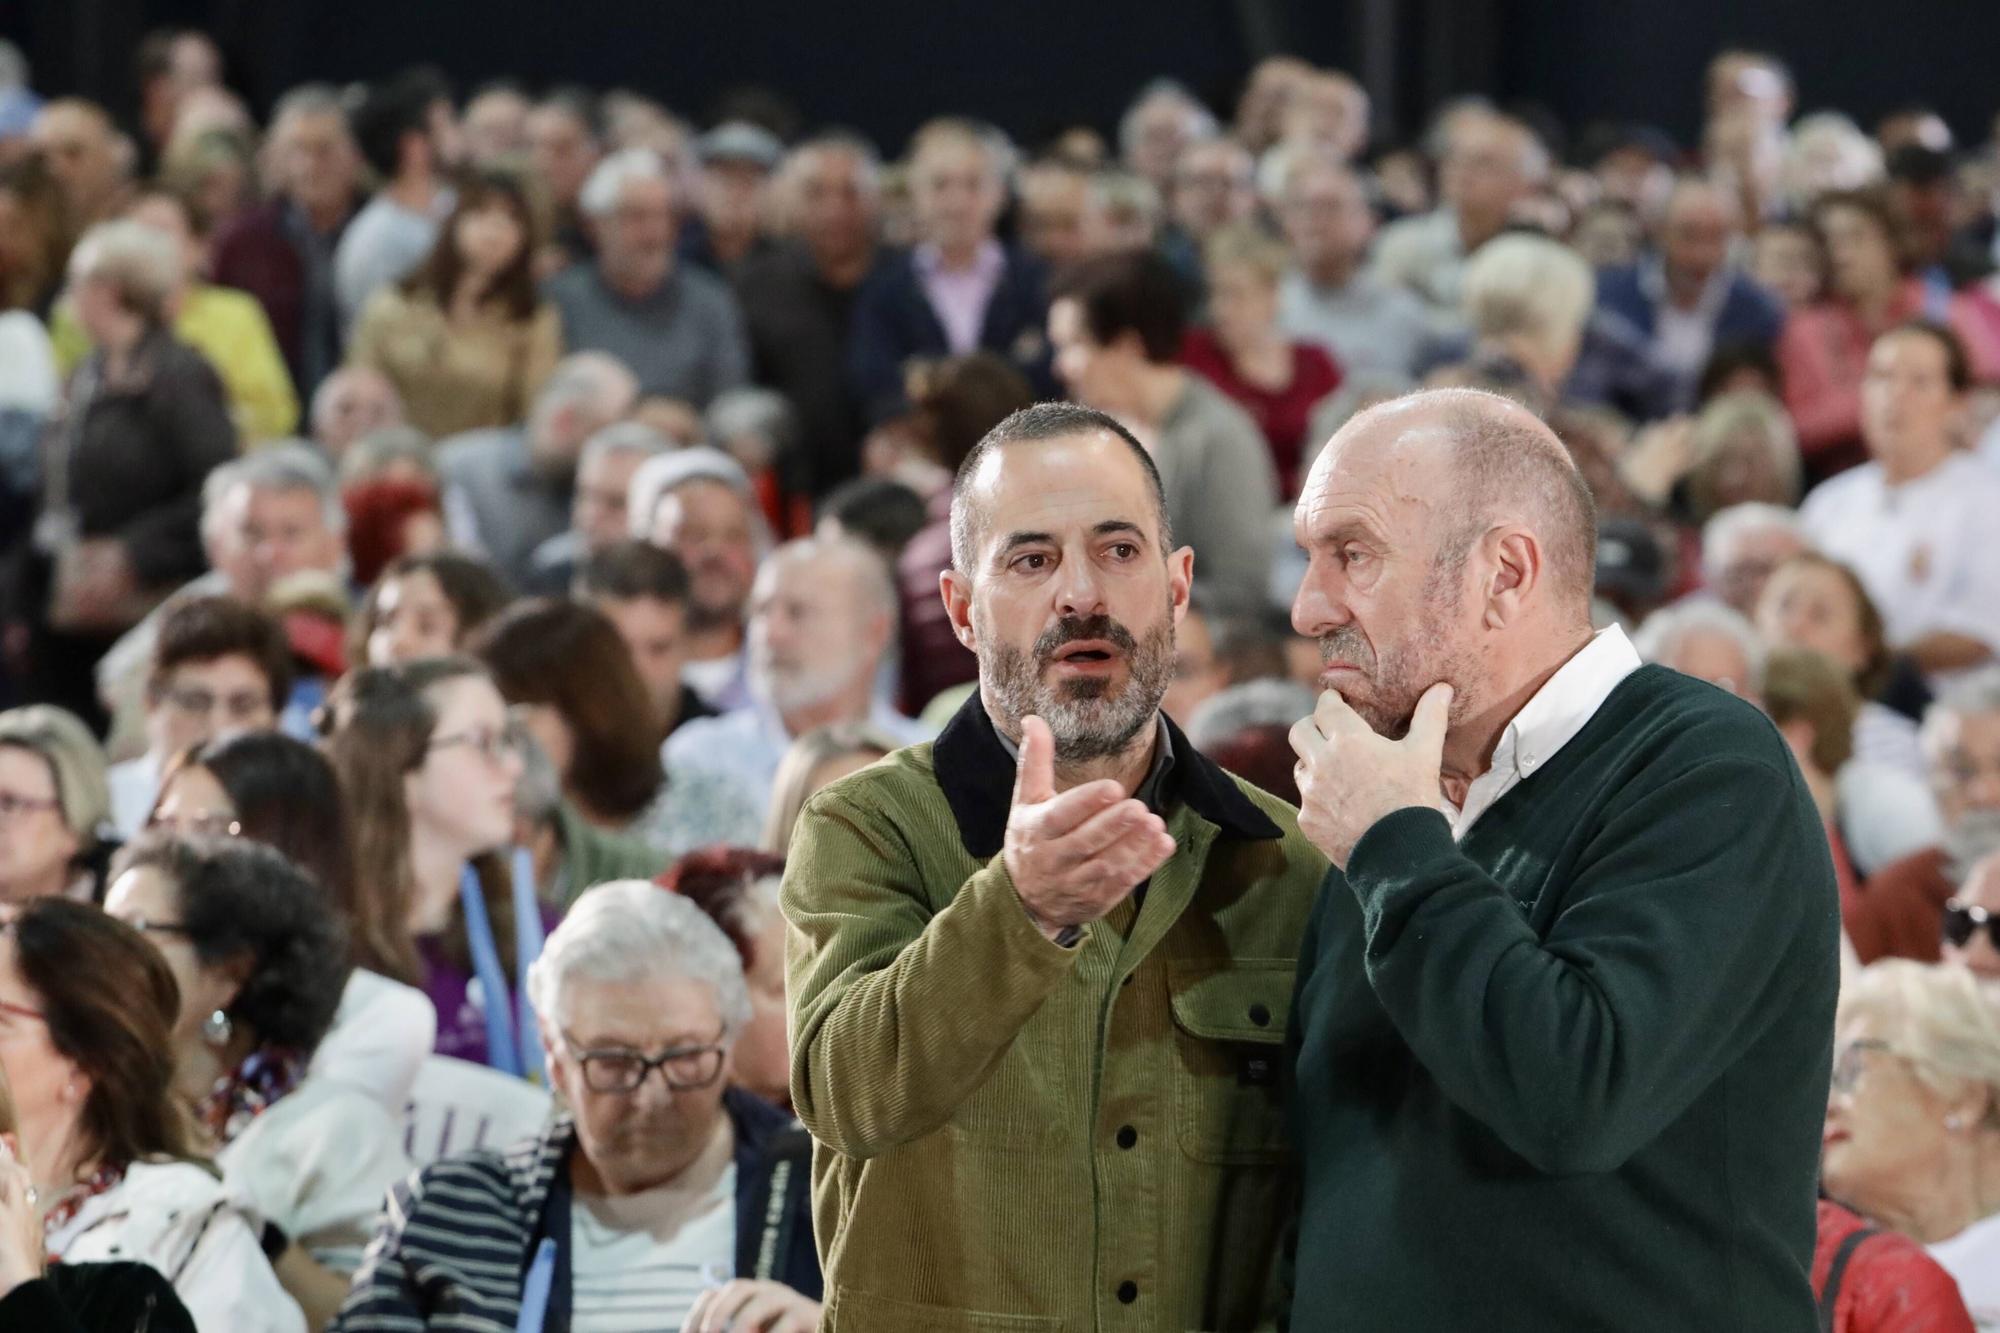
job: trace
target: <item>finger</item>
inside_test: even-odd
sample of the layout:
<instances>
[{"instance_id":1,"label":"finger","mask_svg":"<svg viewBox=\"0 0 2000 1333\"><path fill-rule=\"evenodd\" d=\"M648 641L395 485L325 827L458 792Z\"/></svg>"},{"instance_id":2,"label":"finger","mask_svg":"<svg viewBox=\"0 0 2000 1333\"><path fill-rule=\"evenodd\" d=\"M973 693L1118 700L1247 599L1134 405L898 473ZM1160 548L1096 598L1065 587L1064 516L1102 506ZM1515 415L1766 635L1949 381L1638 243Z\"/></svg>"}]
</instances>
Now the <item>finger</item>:
<instances>
[{"instance_id":1,"label":"finger","mask_svg":"<svg viewBox=\"0 0 2000 1333\"><path fill-rule=\"evenodd\" d=\"M1047 849L1058 868L1068 867L1098 856L1123 840L1142 832L1152 825L1164 826L1143 803L1133 799L1126 799L1098 812L1066 834L1050 842Z\"/></svg>"},{"instance_id":2,"label":"finger","mask_svg":"<svg viewBox=\"0 0 2000 1333\"><path fill-rule=\"evenodd\" d=\"M1432 762L1441 766L1443 748L1448 733L1454 689L1449 683L1439 682L1427 689L1415 707L1410 725L1403 744Z\"/></svg>"},{"instance_id":3,"label":"finger","mask_svg":"<svg viewBox=\"0 0 2000 1333\"><path fill-rule=\"evenodd\" d=\"M1330 749L1326 736L1320 730L1314 717L1306 717L1295 723L1287 734L1293 751L1310 767Z\"/></svg>"},{"instance_id":4,"label":"finger","mask_svg":"<svg viewBox=\"0 0 2000 1333\"><path fill-rule=\"evenodd\" d=\"M762 1332L792 1304L790 1291L775 1291L765 1290L744 1306L737 1314L734 1327L739 1333Z\"/></svg>"},{"instance_id":5,"label":"finger","mask_svg":"<svg viewBox=\"0 0 2000 1333\"><path fill-rule=\"evenodd\" d=\"M681 1325L681 1333L704 1333L704 1326L707 1312L712 1304L711 1298L714 1293L705 1290L697 1298Z\"/></svg>"},{"instance_id":6,"label":"finger","mask_svg":"<svg viewBox=\"0 0 2000 1333\"><path fill-rule=\"evenodd\" d=\"M703 1294L706 1306L699 1324L691 1319L687 1326L691 1333L726 1333L737 1311L755 1295L754 1285L738 1278Z\"/></svg>"},{"instance_id":7,"label":"finger","mask_svg":"<svg viewBox=\"0 0 2000 1333\"><path fill-rule=\"evenodd\" d=\"M1329 689L1321 692L1312 718L1321 734L1330 739L1343 732L1352 732L1357 729L1370 730L1337 691Z\"/></svg>"},{"instance_id":8,"label":"finger","mask_svg":"<svg viewBox=\"0 0 2000 1333\"><path fill-rule=\"evenodd\" d=\"M1125 798L1124 788L1114 780L1104 779L1080 786L1044 802L1031 827L1040 839L1049 841L1066 836L1100 812L1114 807Z\"/></svg>"},{"instance_id":9,"label":"finger","mask_svg":"<svg viewBox=\"0 0 2000 1333\"><path fill-rule=\"evenodd\" d=\"M1053 765L1053 737L1048 725L1038 716L1023 718L1012 804L1016 806L1046 802L1055 796Z\"/></svg>"}]
</instances>

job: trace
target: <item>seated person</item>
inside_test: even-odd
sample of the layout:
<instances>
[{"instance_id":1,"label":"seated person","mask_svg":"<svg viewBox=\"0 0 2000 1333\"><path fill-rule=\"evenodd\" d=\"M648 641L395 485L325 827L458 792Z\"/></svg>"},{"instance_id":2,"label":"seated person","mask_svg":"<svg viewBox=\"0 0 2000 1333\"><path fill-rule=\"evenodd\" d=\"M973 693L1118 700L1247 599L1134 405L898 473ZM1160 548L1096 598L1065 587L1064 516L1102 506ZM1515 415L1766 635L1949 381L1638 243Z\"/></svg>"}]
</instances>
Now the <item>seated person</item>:
<instances>
[{"instance_id":1,"label":"seated person","mask_svg":"<svg viewBox=\"0 0 2000 1333\"><path fill-rule=\"evenodd\" d=\"M683 857L656 880L661 886L694 902L723 930L738 951L752 1010L731 1051L730 1082L780 1107L790 1107L790 1062L785 995L785 921L777 903L785 858L746 847L711 846Z\"/></svg>"},{"instance_id":2,"label":"seated person","mask_svg":"<svg viewBox=\"0 0 2000 1333\"><path fill-rule=\"evenodd\" d=\"M225 1186L257 1207L266 1224L266 1245L279 1279L317 1329L335 1315L385 1194L408 1171L399 1119L366 1091L332 1078L308 1076L310 1058L332 1021L350 968L334 907L298 867L259 842L159 831L124 851L105 908L153 941L178 981L181 1011L173 1029L176 1092L191 1114L199 1149L221 1168Z\"/></svg>"},{"instance_id":3,"label":"seated person","mask_svg":"<svg viewBox=\"0 0 2000 1333\"><path fill-rule=\"evenodd\" d=\"M531 972L530 986L550 1081L570 1109L537 1137L504 1149L479 1149L434 1163L397 1188L334 1328L339 1333L381 1328L510 1330L538 1326L544 1311L567 1311L570 1328L611 1327L613 1317L650 1329L681 1329L695 1310L732 1315L748 1305L759 1312L758 1328L817 1326L821 1284L809 1217L808 1141L783 1113L726 1083L730 1052L752 1012L742 970L728 937L692 903L642 880L599 885L578 898ZM539 1294L542 1309L522 1309L524 1291ZM709 1291L712 1274L732 1274L735 1280Z\"/></svg>"},{"instance_id":4,"label":"seated person","mask_svg":"<svg viewBox=\"0 0 2000 1333\"><path fill-rule=\"evenodd\" d=\"M6 836L0 839L0 903L18 903L54 894L82 901L96 901L102 895L102 872L110 852L103 835L110 807L103 754L86 724L69 712L50 704L33 704L0 712L0 807Z\"/></svg>"},{"instance_id":5,"label":"seated person","mask_svg":"<svg viewBox=\"0 0 2000 1333\"><path fill-rule=\"evenodd\" d=\"M1841 994L1836 1031L1836 1057L1826 1125L1823 1186L1826 1193L1878 1226L1922 1243L1954 1279L1977 1328L2000 1327L2000 1012L1969 972L1886 958L1865 968Z\"/></svg>"},{"instance_id":6,"label":"seated person","mask_svg":"<svg viewBox=\"0 0 2000 1333\"><path fill-rule=\"evenodd\" d=\"M477 628L507 605L511 595L498 574L483 560L453 552L442 551L430 554L405 556L390 562L364 600L349 633L348 659L354 666L383 666L459 652Z\"/></svg>"},{"instance_id":7,"label":"seated person","mask_svg":"<svg viewBox=\"0 0 2000 1333\"><path fill-rule=\"evenodd\" d=\"M180 1002L173 972L140 932L86 904L44 897L15 910L0 937L0 1065L17 1101L20 1156L30 1164L48 1254L66 1264L119 1258L143 1261L167 1276L199 1327L236 1333L304 1333L306 1322L259 1247L260 1223L193 1154L184 1113L173 1100L174 1029Z\"/></svg>"},{"instance_id":8,"label":"seated person","mask_svg":"<svg viewBox=\"0 0 2000 1333\"><path fill-rule=\"evenodd\" d=\"M224 732L273 728L290 695L293 673L291 648L280 622L248 602L225 596L205 596L174 602L162 618L154 645L145 693L147 749L142 756L113 766L108 774L114 824L121 838L131 838L143 826L157 796L163 767L177 754Z\"/></svg>"}]
</instances>

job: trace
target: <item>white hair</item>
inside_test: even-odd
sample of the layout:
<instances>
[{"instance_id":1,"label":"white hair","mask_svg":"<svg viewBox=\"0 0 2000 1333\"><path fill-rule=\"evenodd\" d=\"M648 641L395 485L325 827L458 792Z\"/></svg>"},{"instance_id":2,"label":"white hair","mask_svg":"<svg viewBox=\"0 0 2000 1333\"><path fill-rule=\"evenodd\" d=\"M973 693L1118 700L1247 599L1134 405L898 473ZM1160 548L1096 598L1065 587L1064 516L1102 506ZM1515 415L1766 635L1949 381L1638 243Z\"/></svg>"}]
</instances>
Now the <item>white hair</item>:
<instances>
[{"instance_id":1,"label":"white hair","mask_svg":"<svg viewBox=\"0 0 2000 1333\"><path fill-rule=\"evenodd\" d=\"M177 243L158 229L136 221L118 220L93 225L77 243L68 266L71 281L103 280L116 289L120 303L155 323L165 320L165 306L184 279L183 260Z\"/></svg>"},{"instance_id":2,"label":"white hair","mask_svg":"<svg viewBox=\"0 0 2000 1333\"><path fill-rule=\"evenodd\" d=\"M1197 749L1204 750L1253 727L1290 726L1313 712L1317 699L1311 690L1289 679L1261 678L1229 686L1204 701L1191 715L1185 732Z\"/></svg>"},{"instance_id":3,"label":"white hair","mask_svg":"<svg viewBox=\"0 0 2000 1333\"><path fill-rule=\"evenodd\" d=\"M766 559L760 579L769 571L775 572L781 565L796 564L817 572L845 564L853 576L853 586L858 599L856 609L886 616L894 623L900 605L892 574L887 563L875 549L855 537L841 536L811 536L792 540L777 547Z\"/></svg>"},{"instance_id":4,"label":"white hair","mask_svg":"<svg viewBox=\"0 0 2000 1333\"><path fill-rule=\"evenodd\" d=\"M602 218L615 210L627 186L635 181L656 180L672 185L672 177L662 156L652 148L634 147L619 150L604 157L591 172L578 196L578 205L585 214L594 218Z\"/></svg>"},{"instance_id":5,"label":"white hair","mask_svg":"<svg viewBox=\"0 0 2000 1333\"><path fill-rule=\"evenodd\" d=\"M277 441L215 467L203 482L201 527L204 537L211 537L222 520L222 509L231 493L239 487L268 491L309 491L319 500L323 522L331 533L344 534L347 519L334 472L321 453L308 442L296 438Z\"/></svg>"},{"instance_id":6,"label":"white hair","mask_svg":"<svg viewBox=\"0 0 2000 1333\"><path fill-rule=\"evenodd\" d=\"M592 350L572 353L558 362L537 394L530 411L531 425L558 410L577 406L599 417L617 417L629 410L638 393L638 382L631 371L622 361L608 353Z\"/></svg>"},{"instance_id":7,"label":"white hair","mask_svg":"<svg viewBox=\"0 0 2000 1333\"><path fill-rule=\"evenodd\" d=\"M1692 600L1661 608L1648 615L1633 635L1633 644L1642 659L1650 663L1670 663L1689 636L1704 633L1721 635L1734 641L1743 654L1752 678L1743 684L1747 695L1761 695L1766 647L1748 619L1720 601Z\"/></svg>"},{"instance_id":8,"label":"white hair","mask_svg":"<svg viewBox=\"0 0 2000 1333\"><path fill-rule=\"evenodd\" d=\"M1567 246L1546 237L1510 232L1483 244L1465 266L1462 305L1468 321L1479 334L1490 337L1522 336L1553 350L1579 337L1595 302L1595 278L1588 264Z\"/></svg>"},{"instance_id":9,"label":"white hair","mask_svg":"<svg viewBox=\"0 0 2000 1333\"><path fill-rule=\"evenodd\" d=\"M687 979L709 984L723 1020L725 1042L739 1032L750 1016L750 1001L738 950L716 923L691 900L645 880L629 879L600 884L581 893L544 944L543 951L528 970L527 989L532 1006L547 1023L563 1023L563 991L573 981L606 984Z\"/></svg>"},{"instance_id":10,"label":"white hair","mask_svg":"<svg viewBox=\"0 0 2000 1333\"><path fill-rule=\"evenodd\" d=\"M670 449L647 460L632 476L627 493L627 512L630 537L649 541L655 515L665 497L684 485L697 481L710 481L735 491L752 514L754 527L758 512L752 499L749 478L737 460L713 446L699 445L681 449Z\"/></svg>"},{"instance_id":11,"label":"white hair","mask_svg":"<svg viewBox=\"0 0 2000 1333\"><path fill-rule=\"evenodd\" d=\"M2000 664L1989 663L1962 673L1941 689L1934 701L1925 710L1920 736L1924 752L1934 760L1942 747L1947 718L1962 720L1970 717L2000 714Z\"/></svg>"},{"instance_id":12,"label":"white hair","mask_svg":"<svg viewBox=\"0 0 2000 1333\"><path fill-rule=\"evenodd\" d=\"M1705 579L1711 585L1717 584L1734 558L1737 544L1752 534L1770 531L1783 531L1798 538L1802 546L1810 545L1797 511L1783 506L1761 502L1746 502L1722 509L1709 518L1701 532L1701 561Z\"/></svg>"},{"instance_id":13,"label":"white hair","mask_svg":"<svg viewBox=\"0 0 2000 1333\"><path fill-rule=\"evenodd\" d=\"M1219 131L1213 114L1186 86L1171 78L1158 78L1145 85L1134 98L1121 118L1118 133L1121 154L1129 157L1138 139L1138 120L1142 112L1154 101L1171 100L1180 104L1188 118L1190 139L1208 138Z\"/></svg>"},{"instance_id":14,"label":"white hair","mask_svg":"<svg viewBox=\"0 0 2000 1333\"><path fill-rule=\"evenodd\" d=\"M1948 1097L1960 1090L1952 1084L1972 1083L1988 1090L1985 1124L2000 1125L2000 1005L1996 1007L1970 969L1922 964L1913 960L1892 958L1871 963L1841 989L1837 1010L1842 1028L1863 1017L1875 1021L1895 1051L1909 1060L1917 1077L1937 1092Z\"/></svg>"},{"instance_id":15,"label":"white hair","mask_svg":"<svg viewBox=\"0 0 2000 1333\"><path fill-rule=\"evenodd\" d=\"M665 437L656 430L642 422L626 420L614 423L597 431L586 440L580 456L580 467L589 465L606 456L620 454L649 458L667 452L671 446Z\"/></svg>"}]
</instances>

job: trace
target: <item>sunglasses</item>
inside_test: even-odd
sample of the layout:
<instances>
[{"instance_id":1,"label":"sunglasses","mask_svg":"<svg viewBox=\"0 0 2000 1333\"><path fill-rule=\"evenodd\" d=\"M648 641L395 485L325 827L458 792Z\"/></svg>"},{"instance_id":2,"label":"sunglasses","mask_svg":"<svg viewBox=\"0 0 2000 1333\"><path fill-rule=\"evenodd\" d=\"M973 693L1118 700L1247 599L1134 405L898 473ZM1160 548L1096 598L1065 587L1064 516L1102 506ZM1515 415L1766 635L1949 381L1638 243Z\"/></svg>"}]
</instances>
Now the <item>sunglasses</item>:
<instances>
[{"instance_id":1,"label":"sunglasses","mask_svg":"<svg viewBox=\"0 0 2000 1333\"><path fill-rule=\"evenodd\" d=\"M2000 951L2000 915L1982 907L1952 899L1947 902L1944 909L1942 931L1944 939L1955 947L1964 948L1979 929L1983 928L1992 947Z\"/></svg>"}]
</instances>

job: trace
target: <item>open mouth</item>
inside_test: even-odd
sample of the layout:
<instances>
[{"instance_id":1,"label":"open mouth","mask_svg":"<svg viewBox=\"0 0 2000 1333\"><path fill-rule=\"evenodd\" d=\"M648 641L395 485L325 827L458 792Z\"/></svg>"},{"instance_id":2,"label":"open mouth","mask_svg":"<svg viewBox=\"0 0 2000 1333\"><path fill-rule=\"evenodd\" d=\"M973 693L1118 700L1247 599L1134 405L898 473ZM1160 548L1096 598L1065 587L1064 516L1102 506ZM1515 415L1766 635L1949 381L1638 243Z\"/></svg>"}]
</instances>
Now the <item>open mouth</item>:
<instances>
[{"instance_id":1,"label":"open mouth","mask_svg":"<svg viewBox=\"0 0 2000 1333\"><path fill-rule=\"evenodd\" d=\"M1102 641L1092 640L1088 641L1076 641L1066 645L1055 654L1052 660L1057 664L1082 665L1111 662L1117 658L1118 652L1114 646Z\"/></svg>"}]
</instances>

